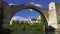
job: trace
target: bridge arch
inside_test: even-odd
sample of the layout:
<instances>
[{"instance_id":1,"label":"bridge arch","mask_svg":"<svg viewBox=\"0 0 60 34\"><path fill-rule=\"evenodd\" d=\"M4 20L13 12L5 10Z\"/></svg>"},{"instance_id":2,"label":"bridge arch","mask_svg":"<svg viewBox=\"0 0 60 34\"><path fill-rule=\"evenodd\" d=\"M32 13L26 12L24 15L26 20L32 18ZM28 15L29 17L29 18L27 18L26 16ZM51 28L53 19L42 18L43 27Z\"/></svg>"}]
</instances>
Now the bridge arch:
<instances>
[{"instance_id":1,"label":"bridge arch","mask_svg":"<svg viewBox=\"0 0 60 34\"><path fill-rule=\"evenodd\" d=\"M8 5L8 4L4 2L3 6L4 4L3 8L4 6L3 10L4 8L3 18L4 16L3 21L4 19L3 24L4 22L3 27L5 27L4 23L5 24L9 24L10 21L13 15L19 11L23 10L24 9L31 9L35 10L41 14L42 15L43 15L47 22L48 24L48 10L41 7L36 6L32 4L28 4L16 5L17 6L13 5ZM8 16L8 17L7 18L7 16Z\"/></svg>"},{"instance_id":2,"label":"bridge arch","mask_svg":"<svg viewBox=\"0 0 60 34\"><path fill-rule=\"evenodd\" d=\"M16 13L19 11L26 9L31 9L35 10L41 14L43 17L44 15L44 19L45 17L48 22L48 10L46 9L44 9L41 7L36 6L32 4L23 4L21 5L16 6L12 5L10 6L11 8L12 13L10 13L11 17ZM11 18L10 17L10 19L11 19Z\"/></svg>"},{"instance_id":3,"label":"bridge arch","mask_svg":"<svg viewBox=\"0 0 60 34\"><path fill-rule=\"evenodd\" d=\"M37 6L30 4L23 4L21 5L16 6L12 5L10 6L11 8L12 13L10 13L11 17L10 16L10 20L14 14L22 10L27 9L31 9L35 10L43 16L47 23L46 24L47 26L48 22L48 16L47 18L48 14L47 10Z\"/></svg>"}]
</instances>

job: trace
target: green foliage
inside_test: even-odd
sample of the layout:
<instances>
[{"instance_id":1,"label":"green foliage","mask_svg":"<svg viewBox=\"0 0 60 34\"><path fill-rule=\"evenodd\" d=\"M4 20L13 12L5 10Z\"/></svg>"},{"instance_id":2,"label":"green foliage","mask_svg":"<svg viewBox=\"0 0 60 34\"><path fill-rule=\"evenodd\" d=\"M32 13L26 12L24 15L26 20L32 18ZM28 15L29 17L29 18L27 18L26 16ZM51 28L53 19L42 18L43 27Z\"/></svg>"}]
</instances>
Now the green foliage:
<instances>
[{"instance_id":1,"label":"green foliage","mask_svg":"<svg viewBox=\"0 0 60 34\"><path fill-rule=\"evenodd\" d=\"M57 23L60 24L60 21Z\"/></svg>"},{"instance_id":2,"label":"green foliage","mask_svg":"<svg viewBox=\"0 0 60 34\"><path fill-rule=\"evenodd\" d=\"M33 21L34 21L38 20L35 18L30 19Z\"/></svg>"},{"instance_id":3,"label":"green foliage","mask_svg":"<svg viewBox=\"0 0 60 34\"><path fill-rule=\"evenodd\" d=\"M14 23L14 24L9 26L10 29L14 31L17 30L37 30L42 31L43 29L43 27L44 23L39 23L31 25L27 23Z\"/></svg>"},{"instance_id":4,"label":"green foliage","mask_svg":"<svg viewBox=\"0 0 60 34\"><path fill-rule=\"evenodd\" d=\"M40 23L36 23L32 24L33 25L23 22L23 21L20 23L16 22L18 23L14 22L16 23L13 23L13 25L10 25L9 28L15 32L18 31L25 31L23 30L27 31L25 30L30 31L44 31L44 29L43 29L45 25L45 21L46 22L44 18L42 16L41 22ZM31 19L34 20L36 19Z\"/></svg>"},{"instance_id":5,"label":"green foliage","mask_svg":"<svg viewBox=\"0 0 60 34\"><path fill-rule=\"evenodd\" d=\"M41 18L41 23L46 24L46 20L42 15Z\"/></svg>"}]
</instances>

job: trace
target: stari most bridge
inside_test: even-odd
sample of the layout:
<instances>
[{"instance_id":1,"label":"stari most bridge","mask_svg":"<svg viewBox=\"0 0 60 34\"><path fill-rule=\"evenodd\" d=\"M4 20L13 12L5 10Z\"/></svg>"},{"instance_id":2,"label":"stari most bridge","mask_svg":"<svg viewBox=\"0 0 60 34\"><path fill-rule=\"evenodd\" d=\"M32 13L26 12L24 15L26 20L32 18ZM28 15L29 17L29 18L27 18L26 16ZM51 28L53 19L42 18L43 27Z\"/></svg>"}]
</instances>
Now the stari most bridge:
<instances>
[{"instance_id":1,"label":"stari most bridge","mask_svg":"<svg viewBox=\"0 0 60 34\"><path fill-rule=\"evenodd\" d=\"M10 21L13 15L19 11L20 11L24 9L30 9L28 8L35 10L41 14L46 20L47 23L46 24L47 26L51 26L56 29L56 28L60 28L58 26L58 19L59 19L58 15L59 13L60 14L59 12L60 10L59 11L60 6L59 8L60 5L55 3L56 2L51 2L49 5L49 10L41 7L36 6L30 3L26 4L18 5L14 6L16 5L10 5L5 2L0 0L0 20L2 21L0 21L2 25L2 27L4 27L4 28L8 26L10 23ZM56 8L57 6L57 10ZM4 24L2 24L2 23L3 23ZM0 24L0 26L1 26L1 25ZM57 14L57 13L58 13L58 14Z\"/></svg>"}]
</instances>

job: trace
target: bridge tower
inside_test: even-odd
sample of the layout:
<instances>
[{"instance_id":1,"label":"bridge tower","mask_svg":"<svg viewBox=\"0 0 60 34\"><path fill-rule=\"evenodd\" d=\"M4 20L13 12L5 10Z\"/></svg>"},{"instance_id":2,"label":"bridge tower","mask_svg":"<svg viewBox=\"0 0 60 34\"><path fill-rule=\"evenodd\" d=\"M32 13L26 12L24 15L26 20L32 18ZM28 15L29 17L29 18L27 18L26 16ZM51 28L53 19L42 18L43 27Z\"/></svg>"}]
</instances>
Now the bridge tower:
<instances>
[{"instance_id":1,"label":"bridge tower","mask_svg":"<svg viewBox=\"0 0 60 34\"><path fill-rule=\"evenodd\" d=\"M49 5L49 17L48 26L51 26L56 29L59 28L60 16L60 4L53 2L52 1Z\"/></svg>"}]
</instances>

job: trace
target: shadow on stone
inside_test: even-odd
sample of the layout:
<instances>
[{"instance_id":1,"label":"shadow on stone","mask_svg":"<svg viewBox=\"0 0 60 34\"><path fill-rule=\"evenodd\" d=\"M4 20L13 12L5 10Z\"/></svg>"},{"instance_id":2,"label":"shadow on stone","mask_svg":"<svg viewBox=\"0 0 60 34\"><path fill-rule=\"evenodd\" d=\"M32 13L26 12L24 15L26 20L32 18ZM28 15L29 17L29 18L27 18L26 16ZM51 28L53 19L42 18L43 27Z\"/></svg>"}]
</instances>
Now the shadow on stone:
<instances>
[{"instance_id":1,"label":"shadow on stone","mask_svg":"<svg viewBox=\"0 0 60 34\"><path fill-rule=\"evenodd\" d=\"M11 32L14 32L12 30L4 28L0 28L0 34L11 34Z\"/></svg>"},{"instance_id":2,"label":"shadow on stone","mask_svg":"<svg viewBox=\"0 0 60 34\"><path fill-rule=\"evenodd\" d=\"M55 28L51 27L53 26L49 26L45 28L47 29L44 31L55 31Z\"/></svg>"}]
</instances>

